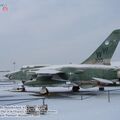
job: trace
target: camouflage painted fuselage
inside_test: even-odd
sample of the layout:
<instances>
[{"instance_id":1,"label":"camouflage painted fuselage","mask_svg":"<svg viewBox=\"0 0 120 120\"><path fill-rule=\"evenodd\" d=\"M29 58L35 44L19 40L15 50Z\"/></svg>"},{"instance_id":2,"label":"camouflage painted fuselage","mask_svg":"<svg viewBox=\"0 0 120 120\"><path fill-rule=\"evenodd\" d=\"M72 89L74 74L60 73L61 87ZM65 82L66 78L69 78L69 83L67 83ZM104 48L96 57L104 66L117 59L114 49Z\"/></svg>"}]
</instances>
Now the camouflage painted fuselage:
<instances>
[{"instance_id":1,"label":"camouflage painted fuselage","mask_svg":"<svg viewBox=\"0 0 120 120\"><path fill-rule=\"evenodd\" d=\"M43 76L41 75L37 77L37 78L26 83L26 85L31 86L60 86L60 84L62 85L66 84L66 82L76 83L76 84L80 85L84 83L87 85L97 86L95 85L98 83L94 82L93 78L95 77L96 78L100 78L109 80L113 80L118 79L118 74L117 76L118 70L114 67L102 65L75 65L69 64L71 65L63 65L48 67L46 67L40 70L46 70L44 69L49 70L47 69L52 70L54 69L61 72L61 73L51 75Z\"/></svg>"}]
</instances>

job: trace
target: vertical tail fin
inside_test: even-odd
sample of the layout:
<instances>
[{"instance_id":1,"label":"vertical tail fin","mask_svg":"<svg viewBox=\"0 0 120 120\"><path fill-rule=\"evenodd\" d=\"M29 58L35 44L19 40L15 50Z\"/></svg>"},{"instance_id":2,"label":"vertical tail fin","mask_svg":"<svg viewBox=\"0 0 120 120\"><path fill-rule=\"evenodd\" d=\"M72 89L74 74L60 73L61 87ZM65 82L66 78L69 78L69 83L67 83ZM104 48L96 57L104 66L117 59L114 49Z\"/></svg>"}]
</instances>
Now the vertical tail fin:
<instances>
[{"instance_id":1,"label":"vertical tail fin","mask_svg":"<svg viewBox=\"0 0 120 120\"><path fill-rule=\"evenodd\" d=\"M99 64L110 65L111 63L111 59L113 55L120 40L120 29L116 30L114 30L107 38L96 50L89 58L85 60L82 64Z\"/></svg>"}]
</instances>

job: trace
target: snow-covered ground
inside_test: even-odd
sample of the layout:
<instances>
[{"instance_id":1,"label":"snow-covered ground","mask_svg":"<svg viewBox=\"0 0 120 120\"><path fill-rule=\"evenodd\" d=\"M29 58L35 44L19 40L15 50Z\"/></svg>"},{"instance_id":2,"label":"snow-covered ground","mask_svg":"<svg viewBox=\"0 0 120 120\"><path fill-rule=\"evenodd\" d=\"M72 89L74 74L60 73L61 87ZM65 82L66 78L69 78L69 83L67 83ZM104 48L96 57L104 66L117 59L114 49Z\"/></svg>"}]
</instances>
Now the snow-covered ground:
<instances>
[{"instance_id":1,"label":"snow-covered ground","mask_svg":"<svg viewBox=\"0 0 120 120\"><path fill-rule=\"evenodd\" d=\"M108 102L108 92L98 92L98 90L99 89L95 88L84 90L82 88L81 92L77 93L73 93L71 92L71 88L64 88L58 87L60 88L48 88L51 93L47 96L45 101L48 105L49 112L46 115L41 115L38 117L13 117L15 118L10 117L0 118L1 119L10 120L22 120L20 119L27 120L34 120L32 119L39 120L75 120L73 119L80 120L118 120L120 119L119 115L120 111L120 92L119 87L115 88L107 88L104 90L112 90L114 91L110 91L110 102ZM39 88L37 88L27 87L27 92L17 92L11 91L14 86L14 85L8 82L5 82L3 85L3 81L1 85L0 83L0 105L41 105L42 103L42 99L40 98L44 97L39 95L38 96ZM52 110L56 110L56 112L50 112Z\"/></svg>"}]
</instances>

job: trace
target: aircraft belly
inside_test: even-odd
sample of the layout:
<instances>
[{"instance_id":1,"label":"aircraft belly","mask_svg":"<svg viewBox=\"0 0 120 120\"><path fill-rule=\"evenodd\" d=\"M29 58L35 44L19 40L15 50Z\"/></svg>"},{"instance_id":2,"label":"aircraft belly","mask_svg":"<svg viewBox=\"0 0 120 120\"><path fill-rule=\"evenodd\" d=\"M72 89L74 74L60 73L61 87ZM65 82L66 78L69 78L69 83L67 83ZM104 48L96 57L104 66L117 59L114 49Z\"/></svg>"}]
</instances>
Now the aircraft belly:
<instances>
[{"instance_id":1,"label":"aircraft belly","mask_svg":"<svg viewBox=\"0 0 120 120\"><path fill-rule=\"evenodd\" d=\"M50 79L45 80L43 79L44 80L40 79L42 80L39 79L35 80L28 81L24 84L27 86L39 87L44 86L56 86L57 84L57 86L61 84L66 84L66 82L62 81L57 81Z\"/></svg>"}]
</instances>

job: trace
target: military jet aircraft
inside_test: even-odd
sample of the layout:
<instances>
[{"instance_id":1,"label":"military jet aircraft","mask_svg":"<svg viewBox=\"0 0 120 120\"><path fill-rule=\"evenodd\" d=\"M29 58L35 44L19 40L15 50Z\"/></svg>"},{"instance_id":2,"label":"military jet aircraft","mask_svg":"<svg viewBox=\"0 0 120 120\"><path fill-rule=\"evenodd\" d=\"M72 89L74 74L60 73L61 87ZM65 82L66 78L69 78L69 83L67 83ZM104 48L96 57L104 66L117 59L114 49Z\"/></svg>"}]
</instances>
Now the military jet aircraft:
<instances>
[{"instance_id":1,"label":"military jet aircraft","mask_svg":"<svg viewBox=\"0 0 120 120\"><path fill-rule=\"evenodd\" d=\"M75 64L69 64L67 65L55 65L47 67L42 68L34 73L34 78L36 79L30 80L25 82L25 85L36 87L42 87L41 93L48 93L48 91L46 87L51 86L53 87L58 86L70 86L74 87L72 88L73 92L77 92L79 89L79 87L84 88L89 88L97 86L99 86L100 90L102 90L104 86L117 86L119 85L120 77L120 70L119 68L105 65L101 65L79 64L81 65Z\"/></svg>"},{"instance_id":2,"label":"military jet aircraft","mask_svg":"<svg viewBox=\"0 0 120 120\"><path fill-rule=\"evenodd\" d=\"M31 80L26 81L25 84L25 85L34 86L38 86L42 87L41 91L40 92L44 94L44 93L48 93L47 86L70 86L74 87L71 89L75 92L78 91L80 87L84 87L85 88L99 86L99 89L102 90L104 89L104 86L113 85L118 85L117 82L119 82L120 78L120 69L115 67L109 66L111 61L111 59L120 40L120 30L118 29L119 30L114 30L108 37L97 49L92 55L81 64L77 64L73 65L74 64L62 65L57 65L45 66L41 68L37 68L39 69L35 71L28 70L27 74L31 74ZM6 77L17 79L19 79L16 77L16 73L12 73L14 74L7 74Z\"/></svg>"}]
</instances>

